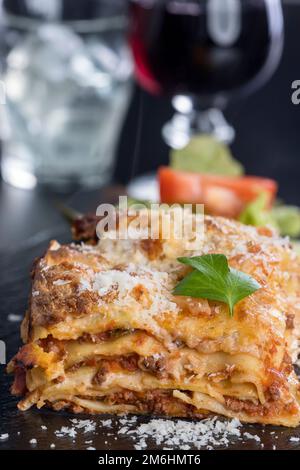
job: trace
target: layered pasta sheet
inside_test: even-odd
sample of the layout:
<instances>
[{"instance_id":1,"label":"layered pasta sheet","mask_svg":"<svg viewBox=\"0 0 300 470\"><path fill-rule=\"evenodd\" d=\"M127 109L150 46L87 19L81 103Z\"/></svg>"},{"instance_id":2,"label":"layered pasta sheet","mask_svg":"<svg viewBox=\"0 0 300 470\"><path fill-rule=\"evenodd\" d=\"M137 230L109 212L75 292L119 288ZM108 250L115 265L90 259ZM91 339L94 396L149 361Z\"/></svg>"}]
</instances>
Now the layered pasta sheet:
<instances>
[{"instance_id":1,"label":"layered pasta sheet","mask_svg":"<svg viewBox=\"0 0 300 470\"><path fill-rule=\"evenodd\" d=\"M299 383L292 364L297 359L300 317L298 296L299 274L298 260L287 242L269 230L249 227L228 219L205 217L203 239L195 251L187 250L188 240L166 239L111 240L106 236L93 244L61 245L53 241L46 253L35 265L30 302L22 327L23 346L9 364L9 371L15 374L12 392L23 396L18 407L23 411L35 404L38 408L49 406L57 410L67 408L74 412L105 413L148 413L173 416L204 417L212 413L237 418L243 421L295 426L300 422ZM189 269L177 261L177 257L201 255L207 253L221 253L227 256L230 266L249 274L263 287L237 304L232 319L225 304L198 298L173 296L173 289Z\"/></svg>"}]
</instances>

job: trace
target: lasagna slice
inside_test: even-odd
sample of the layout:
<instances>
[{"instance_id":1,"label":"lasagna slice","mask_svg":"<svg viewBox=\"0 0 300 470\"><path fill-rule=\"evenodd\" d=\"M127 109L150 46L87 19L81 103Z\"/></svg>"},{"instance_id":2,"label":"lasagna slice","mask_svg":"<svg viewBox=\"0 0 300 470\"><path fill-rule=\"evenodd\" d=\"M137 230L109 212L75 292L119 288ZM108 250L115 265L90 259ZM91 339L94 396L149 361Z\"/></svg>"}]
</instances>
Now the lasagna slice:
<instances>
[{"instance_id":1,"label":"lasagna slice","mask_svg":"<svg viewBox=\"0 0 300 470\"><path fill-rule=\"evenodd\" d=\"M293 368L298 352L299 315L298 282L299 270L298 261L286 240L280 238L269 229L257 229L223 218L204 217L204 239L194 251L187 250L187 240L161 239L113 240L106 236L97 242L65 245L52 241L47 252L35 265L29 309L22 324L22 338L25 344L11 361L7 369L15 374L12 393L22 395L18 408L25 411L35 404L38 408L49 406L56 410L66 408L76 413L144 413L201 418L213 414L239 418L243 422L298 426L300 419L299 382ZM220 302L197 298L174 296L172 291L189 269L177 261L177 257L199 255L219 252L227 256L230 266L251 275L263 287L236 304L233 318L229 316L227 306Z\"/></svg>"}]
</instances>

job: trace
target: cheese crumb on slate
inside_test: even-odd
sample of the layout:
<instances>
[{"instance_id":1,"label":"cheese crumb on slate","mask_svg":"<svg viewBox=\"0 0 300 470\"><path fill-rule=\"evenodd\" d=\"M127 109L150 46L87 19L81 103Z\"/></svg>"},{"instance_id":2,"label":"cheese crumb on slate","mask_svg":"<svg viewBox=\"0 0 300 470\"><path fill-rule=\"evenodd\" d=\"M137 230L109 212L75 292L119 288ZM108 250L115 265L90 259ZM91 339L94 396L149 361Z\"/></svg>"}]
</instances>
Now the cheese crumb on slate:
<instances>
[{"instance_id":1,"label":"cheese crumb on slate","mask_svg":"<svg viewBox=\"0 0 300 470\"><path fill-rule=\"evenodd\" d=\"M80 419L71 419L72 426L68 427L69 426L62 426L60 430L57 430L54 432L57 437L65 437L63 436L74 438L76 437L79 430L81 430L84 434L87 433L94 432L96 428L96 422L93 421L89 419L84 420Z\"/></svg>"},{"instance_id":2,"label":"cheese crumb on slate","mask_svg":"<svg viewBox=\"0 0 300 470\"><path fill-rule=\"evenodd\" d=\"M106 427L111 427L112 423L112 419L108 419L106 420L102 420L102 425Z\"/></svg>"},{"instance_id":3,"label":"cheese crumb on slate","mask_svg":"<svg viewBox=\"0 0 300 470\"><path fill-rule=\"evenodd\" d=\"M37 439L33 438L29 441L30 444L35 445L37 444Z\"/></svg>"},{"instance_id":4,"label":"cheese crumb on slate","mask_svg":"<svg viewBox=\"0 0 300 470\"><path fill-rule=\"evenodd\" d=\"M13 322L18 322L22 321L22 318L24 318L20 315L15 314L11 313L7 316L8 321Z\"/></svg>"},{"instance_id":5,"label":"cheese crumb on slate","mask_svg":"<svg viewBox=\"0 0 300 470\"><path fill-rule=\"evenodd\" d=\"M75 419L71 419L71 421L74 425L76 429L83 429L83 432L86 433L90 432L95 431L96 427L96 423L91 420L88 419L84 420Z\"/></svg>"},{"instance_id":6,"label":"cheese crumb on slate","mask_svg":"<svg viewBox=\"0 0 300 470\"><path fill-rule=\"evenodd\" d=\"M58 437L65 437L63 436L71 437L75 437L77 434L77 432L75 428L73 427L62 426L60 430L55 431L55 435Z\"/></svg>"},{"instance_id":7,"label":"cheese crumb on slate","mask_svg":"<svg viewBox=\"0 0 300 470\"><path fill-rule=\"evenodd\" d=\"M0 435L0 439L1 441L6 440L9 438L9 434L7 433L2 434Z\"/></svg>"},{"instance_id":8,"label":"cheese crumb on slate","mask_svg":"<svg viewBox=\"0 0 300 470\"><path fill-rule=\"evenodd\" d=\"M260 440L259 436L250 434L251 433L246 432L243 434L243 438L244 437L248 439L252 439L258 442L260 442Z\"/></svg>"}]
</instances>

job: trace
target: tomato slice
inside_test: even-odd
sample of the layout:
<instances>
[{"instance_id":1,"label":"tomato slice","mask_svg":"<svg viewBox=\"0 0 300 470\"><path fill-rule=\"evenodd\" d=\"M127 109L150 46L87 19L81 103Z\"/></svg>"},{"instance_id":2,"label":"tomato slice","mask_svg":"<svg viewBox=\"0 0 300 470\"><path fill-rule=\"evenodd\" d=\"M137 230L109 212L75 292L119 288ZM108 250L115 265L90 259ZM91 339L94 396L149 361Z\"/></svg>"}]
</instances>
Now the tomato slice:
<instances>
[{"instance_id":1,"label":"tomato slice","mask_svg":"<svg viewBox=\"0 0 300 470\"><path fill-rule=\"evenodd\" d=\"M171 204L176 203L204 203L206 212L215 215L221 215L229 217L238 217L241 212L247 204L255 199L261 192L265 192L268 196L267 201L267 207L271 206L276 195L278 187L276 182L270 179L252 176L233 177L185 172L173 169L169 167L161 167L158 173L161 202Z\"/></svg>"}]
</instances>

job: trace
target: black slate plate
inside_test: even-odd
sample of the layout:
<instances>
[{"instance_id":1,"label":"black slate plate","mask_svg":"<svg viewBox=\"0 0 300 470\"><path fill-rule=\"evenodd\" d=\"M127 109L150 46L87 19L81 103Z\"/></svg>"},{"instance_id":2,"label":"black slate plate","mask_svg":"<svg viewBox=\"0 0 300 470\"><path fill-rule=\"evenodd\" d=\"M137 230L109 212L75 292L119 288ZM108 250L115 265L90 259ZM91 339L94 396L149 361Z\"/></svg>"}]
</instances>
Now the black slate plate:
<instances>
[{"instance_id":1,"label":"black slate plate","mask_svg":"<svg viewBox=\"0 0 300 470\"><path fill-rule=\"evenodd\" d=\"M110 428L101 426L102 416L93 416L92 420L97 423L96 432L86 433L78 432L76 438L66 437L57 437L54 432L64 426L70 426L70 420L75 416L68 413L33 409L26 412L20 412L16 407L17 400L9 395L9 390L11 379L5 372L5 366L1 365L0 377L1 383L0 410L0 435L8 432L9 438L0 442L0 449L49 449L52 442L56 449L85 449L90 446L100 449L117 450L134 449L134 440L127 434L120 436L117 431L122 427L119 418L112 418L112 424ZM6 343L7 351L7 361L11 358L21 343L19 336L19 322L12 322L8 320L8 314L22 315L25 311L30 283L29 278L30 267L34 258L42 254L46 247L50 238L56 238L61 241L69 241L69 232L64 228L40 236L25 243L17 252L2 256L0 263L0 316L1 320L0 329L0 339ZM300 429L287 429L280 427L252 425L243 425L242 433L248 432L261 438L260 442L245 439L241 441L232 439L228 449L273 449L274 444L279 449L300 450L300 442L291 442L289 438L300 435ZM147 442L148 449L163 449L164 445L159 446L150 438ZM139 417L137 423L145 423L149 421L150 417ZM86 419L91 417L76 414L75 418ZM30 443L32 438L37 440L36 446ZM42 430L41 426L46 426L47 430ZM218 450L225 447L218 446ZM90 444L85 443L92 440Z\"/></svg>"}]
</instances>

